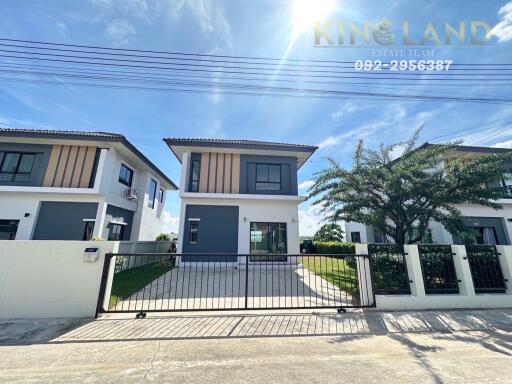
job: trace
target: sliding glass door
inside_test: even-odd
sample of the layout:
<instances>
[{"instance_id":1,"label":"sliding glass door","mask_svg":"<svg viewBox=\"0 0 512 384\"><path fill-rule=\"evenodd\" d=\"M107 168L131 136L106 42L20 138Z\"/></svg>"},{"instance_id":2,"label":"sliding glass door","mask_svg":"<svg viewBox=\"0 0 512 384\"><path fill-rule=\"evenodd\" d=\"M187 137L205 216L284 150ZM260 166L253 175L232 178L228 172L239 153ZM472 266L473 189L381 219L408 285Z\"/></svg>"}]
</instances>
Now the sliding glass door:
<instances>
[{"instance_id":1,"label":"sliding glass door","mask_svg":"<svg viewBox=\"0 0 512 384\"><path fill-rule=\"evenodd\" d=\"M251 255L250 260L253 261L286 261L286 256L281 256L287 253L287 242L286 223L272 223L252 222L250 228Z\"/></svg>"}]
</instances>

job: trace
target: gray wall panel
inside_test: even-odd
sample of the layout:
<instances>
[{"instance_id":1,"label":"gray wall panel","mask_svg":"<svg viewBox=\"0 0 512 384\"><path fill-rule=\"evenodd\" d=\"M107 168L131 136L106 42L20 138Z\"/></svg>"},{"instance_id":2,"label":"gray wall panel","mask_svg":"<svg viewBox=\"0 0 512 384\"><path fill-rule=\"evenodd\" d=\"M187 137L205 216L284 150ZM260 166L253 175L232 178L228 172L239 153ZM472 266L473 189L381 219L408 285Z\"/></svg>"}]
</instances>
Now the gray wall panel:
<instances>
[{"instance_id":1,"label":"gray wall panel","mask_svg":"<svg viewBox=\"0 0 512 384\"><path fill-rule=\"evenodd\" d=\"M183 239L183 253L232 253L236 254L238 251L238 228L239 206L194 205L187 205L186 212ZM236 256L209 257L191 256L187 256L182 260L186 262L193 261L205 261L209 260L222 261L236 261ZM190 226L189 218L200 219L198 223L198 239L197 244L189 244Z\"/></svg>"},{"instance_id":2,"label":"gray wall panel","mask_svg":"<svg viewBox=\"0 0 512 384\"><path fill-rule=\"evenodd\" d=\"M35 159L31 174L28 182L18 182L0 181L0 185L27 186L42 186L50 156L52 147L51 145L12 143L0 143L0 163L2 160L5 152L27 152L36 153Z\"/></svg>"},{"instance_id":3,"label":"gray wall panel","mask_svg":"<svg viewBox=\"0 0 512 384\"><path fill-rule=\"evenodd\" d=\"M297 180L297 159L293 157L275 156L259 155L241 155L240 160L240 193L255 194L278 195L298 195ZM279 164L283 165L281 168L281 191L257 191L255 187L256 181L256 163Z\"/></svg>"},{"instance_id":4,"label":"gray wall panel","mask_svg":"<svg viewBox=\"0 0 512 384\"><path fill-rule=\"evenodd\" d=\"M97 203L67 202L42 201L40 207L34 232L32 238L35 240L83 240L85 225L84 219L95 219L98 205Z\"/></svg>"},{"instance_id":5,"label":"gray wall panel","mask_svg":"<svg viewBox=\"0 0 512 384\"><path fill-rule=\"evenodd\" d=\"M115 206L109 204L107 207L104 224L104 227L102 231L102 236L105 240L109 238L108 237L109 231L111 227L111 221L126 223L124 227L123 236L122 240L130 240L133 218L133 211L128 210Z\"/></svg>"}]
</instances>

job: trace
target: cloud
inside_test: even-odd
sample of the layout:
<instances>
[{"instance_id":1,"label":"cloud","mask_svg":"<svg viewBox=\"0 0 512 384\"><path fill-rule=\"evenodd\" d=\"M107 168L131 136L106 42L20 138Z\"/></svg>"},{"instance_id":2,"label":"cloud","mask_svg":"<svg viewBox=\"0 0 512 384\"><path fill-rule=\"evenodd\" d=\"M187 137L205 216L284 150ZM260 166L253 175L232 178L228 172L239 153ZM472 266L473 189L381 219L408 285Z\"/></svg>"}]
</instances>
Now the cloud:
<instances>
[{"instance_id":1,"label":"cloud","mask_svg":"<svg viewBox=\"0 0 512 384\"><path fill-rule=\"evenodd\" d=\"M499 42L504 42L512 40L512 1L501 7L498 13L501 19L491 30L488 34L490 36L496 36Z\"/></svg>"},{"instance_id":2,"label":"cloud","mask_svg":"<svg viewBox=\"0 0 512 384\"><path fill-rule=\"evenodd\" d=\"M162 223L163 221L162 231L165 233L178 233L179 225L179 216L172 216L172 214L168 211L164 211L163 214Z\"/></svg>"},{"instance_id":3,"label":"cloud","mask_svg":"<svg viewBox=\"0 0 512 384\"><path fill-rule=\"evenodd\" d=\"M498 148L507 148L512 149L512 140L508 140L508 141L497 143L491 146L491 147Z\"/></svg>"},{"instance_id":4,"label":"cloud","mask_svg":"<svg viewBox=\"0 0 512 384\"><path fill-rule=\"evenodd\" d=\"M354 146L357 141L371 137L376 137L380 139L383 137L380 133L385 130L391 129L395 132L400 133L403 139L410 137L415 129L427 123L432 117L440 112L440 110L430 111L424 111L414 114L409 115L404 107L399 104L391 104L385 109L372 121L342 134L328 137L318 144L317 144L321 150L336 146L336 151L345 150L353 150ZM408 136L403 136L403 132L409 132Z\"/></svg>"},{"instance_id":5,"label":"cloud","mask_svg":"<svg viewBox=\"0 0 512 384\"><path fill-rule=\"evenodd\" d=\"M300 236L312 236L319 229L321 225L325 223L324 215L322 212L322 207L310 205L307 209L303 210L299 210L299 232Z\"/></svg>"},{"instance_id":6,"label":"cloud","mask_svg":"<svg viewBox=\"0 0 512 384\"><path fill-rule=\"evenodd\" d=\"M113 44L117 46L127 44L134 37L136 33L135 28L131 24L124 20L114 20L107 26L106 31L107 36L111 39Z\"/></svg>"},{"instance_id":7,"label":"cloud","mask_svg":"<svg viewBox=\"0 0 512 384\"><path fill-rule=\"evenodd\" d=\"M331 114L331 119L336 122L340 121L344 117L356 111L363 109L365 109L365 107L357 106L353 103L349 101L347 101L335 111Z\"/></svg>"},{"instance_id":8,"label":"cloud","mask_svg":"<svg viewBox=\"0 0 512 384\"><path fill-rule=\"evenodd\" d=\"M315 184L313 180L306 180L298 185L298 189L301 190L307 190Z\"/></svg>"},{"instance_id":9,"label":"cloud","mask_svg":"<svg viewBox=\"0 0 512 384\"><path fill-rule=\"evenodd\" d=\"M221 37L229 48L232 48L232 35L230 26L221 8L217 2L213 0L171 0L172 17L175 19L181 17L184 11L190 12L201 29L204 34L213 37L217 45Z\"/></svg>"}]
</instances>

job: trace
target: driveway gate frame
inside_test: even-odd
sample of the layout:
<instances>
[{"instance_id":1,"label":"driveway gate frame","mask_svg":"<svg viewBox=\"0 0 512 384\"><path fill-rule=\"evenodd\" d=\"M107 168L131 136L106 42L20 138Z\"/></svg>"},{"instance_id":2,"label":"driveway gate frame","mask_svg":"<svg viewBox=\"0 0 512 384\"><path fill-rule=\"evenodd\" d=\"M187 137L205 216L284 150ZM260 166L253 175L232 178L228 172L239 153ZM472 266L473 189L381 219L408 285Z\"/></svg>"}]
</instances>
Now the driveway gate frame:
<instances>
[{"instance_id":1,"label":"driveway gate frame","mask_svg":"<svg viewBox=\"0 0 512 384\"><path fill-rule=\"evenodd\" d=\"M210 254L136 253L109 253L105 256L97 304L96 317L103 313L137 313L137 317L145 317L147 312L231 311L242 310L282 310L305 309L337 309L339 313L345 312L347 308L372 308L376 306L373 273L369 255L359 254L301 254L269 255L281 260L286 256L286 261L273 261L254 262L250 260L251 254L216 253ZM116 274L129 269L163 261L172 260L175 264L166 272L144 285L143 290L150 284L150 295L155 281L157 282L156 290L169 288L169 298L158 299L169 302L172 288L174 283L178 284L179 279L173 283L172 276L173 270L189 272L188 279L187 294L191 287L191 276L193 271L194 300L199 299L199 307L189 308L187 299L187 307L173 308L158 308L144 305L144 294L141 306L137 306L137 301L134 309L124 309L124 303L120 309L111 307L111 293L108 302L105 306L106 293L111 291ZM207 284L212 273L213 289L216 289L215 274L222 270L232 271L232 280L238 277L239 290L236 298L239 305L219 307L202 307L202 295L204 290L202 286L197 297L197 278L199 274L203 284L203 275L207 273ZM259 273L260 284L264 273L267 280L269 273L272 284L272 292L276 289L273 285L280 284L281 272L285 278L284 295L285 304L281 305L281 293L279 289L278 304L274 305L274 298L270 297L272 305L268 305L268 281L265 281L265 296L255 296L255 280L254 276ZM306 291L315 293L315 302L306 303ZM124 258L122 263L111 262L116 257ZM183 295L186 283L182 277L181 290ZM287 293L287 270L291 282ZM185 300L177 297L178 286L175 286L175 299ZM186 257L195 257L193 262L186 262ZM166 286L166 276L169 272L171 276ZM163 275L164 279L161 288L158 284ZM347 279L352 292L347 292ZM113 278L108 288L109 277L112 273ZM237 255L237 262L228 261ZM339 286L328 279L337 279ZM198 258L203 258L204 262L197 262ZM341 298L332 297L333 292ZM287 304L287 299L291 299L291 305ZM345 295L345 301L341 296L342 291ZM208 305L209 296L204 299ZM218 299L228 299L227 295ZM303 300L303 305L299 305L299 300ZM302 277L297 272L302 271ZM264 299L265 305L260 304ZM295 305L292 301L296 297ZM311 287L311 278L314 283ZM262 290L260 285L257 290Z\"/></svg>"}]
</instances>

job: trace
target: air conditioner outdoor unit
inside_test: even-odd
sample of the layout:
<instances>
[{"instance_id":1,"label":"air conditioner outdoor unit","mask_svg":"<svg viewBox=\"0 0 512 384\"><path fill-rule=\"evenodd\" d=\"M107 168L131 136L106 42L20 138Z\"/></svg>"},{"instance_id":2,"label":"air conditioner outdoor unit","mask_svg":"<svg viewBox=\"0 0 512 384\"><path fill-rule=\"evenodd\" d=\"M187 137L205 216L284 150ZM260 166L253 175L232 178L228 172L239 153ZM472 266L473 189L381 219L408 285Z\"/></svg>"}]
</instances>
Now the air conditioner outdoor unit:
<instances>
[{"instance_id":1,"label":"air conditioner outdoor unit","mask_svg":"<svg viewBox=\"0 0 512 384\"><path fill-rule=\"evenodd\" d=\"M136 189L132 188L128 188L126 191L125 195L126 199L131 200L136 200L138 196Z\"/></svg>"}]
</instances>

